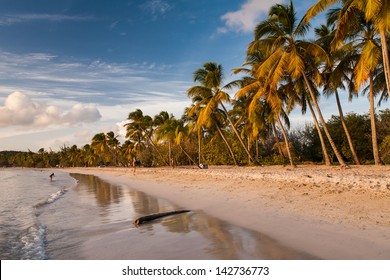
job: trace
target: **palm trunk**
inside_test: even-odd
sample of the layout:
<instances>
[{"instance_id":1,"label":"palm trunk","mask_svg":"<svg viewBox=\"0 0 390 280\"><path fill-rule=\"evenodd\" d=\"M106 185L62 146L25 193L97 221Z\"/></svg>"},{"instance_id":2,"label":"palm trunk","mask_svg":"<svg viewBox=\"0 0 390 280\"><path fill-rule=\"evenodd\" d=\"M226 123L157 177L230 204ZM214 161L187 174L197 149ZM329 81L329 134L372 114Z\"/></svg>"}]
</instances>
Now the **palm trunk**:
<instances>
[{"instance_id":1,"label":"palm trunk","mask_svg":"<svg viewBox=\"0 0 390 280\"><path fill-rule=\"evenodd\" d=\"M347 138L349 145L354 161L356 165L360 165L360 161L354 148L351 137L343 116L343 113L339 98L338 92L336 89L335 93L336 101L339 113L340 119L341 122Z\"/></svg>"},{"instance_id":2,"label":"palm trunk","mask_svg":"<svg viewBox=\"0 0 390 280\"><path fill-rule=\"evenodd\" d=\"M199 129L198 131L198 164L199 168L201 164L201 134Z\"/></svg>"},{"instance_id":3,"label":"palm trunk","mask_svg":"<svg viewBox=\"0 0 390 280\"><path fill-rule=\"evenodd\" d=\"M323 157L327 166L330 166L331 164L328 153L327 152L325 141L323 137L322 132L319 125L318 121L312 106L310 102L310 100L307 101L311 113L319 136L323 154Z\"/></svg>"},{"instance_id":4,"label":"palm trunk","mask_svg":"<svg viewBox=\"0 0 390 280\"><path fill-rule=\"evenodd\" d=\"M387 43L386 38L386 34L384 30L382 28L379 32L380 34L382 49L383 63L384 67L385 77L388 94L390 97L390 64L389 60Z\"/></svg>"},{"instance_id":5,"label":"palm trunk","mask_svg":"<svg viewBox=\"0 0 390 280\"><path fill-rule=\"evenodd\" d=\"M302 74L304 78L307 87L308 87L312 100L313 103L317 111L319 118L324 130L330 144L341 166L346 167L347 165L343 159L334 142L328 130L324 119L321 111L315 97L314 93L308 80L305 73L303 72Z\"/></svg>"},{"instance_id":6,"label":"palm trunk","mask_svg":"<svg viewBox=\"0 0 390 280\"><path fill-rule=\"evenodd\" d=\"M224 142L228 149L230 153L233 160L235 166L237 166L238 165L235 158L234 154L229 144L226 139L221 130L218 126L216 126L219 133Z\"/></svg>"},{"instance_id":7,"label":"palm trunk","mask_svg":"<svg viewBox=\"0 0 390 280\"><path fill-rule=\"evenodd\" d=\"M220 103L230 124L235 134L239 140L242 146L246 152L248 156L254 164L259 165L259 164L252 156L246 147L246 146L243 142L243 141L240 136L237 130L233 124L231 120L225 107L221 101Z\"/></svg>"},{"instance_id":8,"label":"palm trunk","mask_svg":"<svg viewBox=\"0 0 390 280\"><path fill-rule=\"evenodd\" d=\"M179 145L179 146L183 152L191 162L195 165L197 165L196 163L184 149L181 144L180 142ZM200 168L199 164L198 167Z\"/></svg>"},{"instance_id":9,"label":"palm trunk","mask_svg":"<svg viewBox=\"0 0 390 280\"><path fill-rule=\"evenodd\" d=\"M375 165L381 165L381 161L380 161L378 145L377 140L376 124L375 117L374 97L373 82L372 75L370 73L370 91L369 95L370 109L371 129L372 135L372 139L373 153Z\"/></svg>"},{"instance_id":10,"label":"palm trunk","mask_svg":"<svg viewBox=\"0 0 390 280\"><path fill-rule=\"evenodd\" d=\"M250 137L248 137L247 140L248 151L250 152ZM248 155L248 162L250 162L250 158Z\"/></svg>"},{"instance_id":11,"label":"palm trunk","mask_svg":"<svg viewBox=\"0 0 390 280\"><path fill-rule=\"evenodd\" d=\"M169 152L168 150L169 154L169 162L172 167L173 167L172 158L171 146L171 142L169 140L168 142L168 148Z\"/></svg>"},{"instance_id":12,"label":"palm trunk","mask_svg":"<svg viewBox=\"0 0 390 280\"><path fill-rule=\"evenodd\" d=\"M164 163L168 166L171 165L164 159L166 159L161 153L158 149L156 145L151 138L147 133L144 134L146 134L149 141L149 144L150 142L152 146L158 154Z\"/></svg>"},{"instance_id":13,"label":"palm trunk","mask_svg":"<svg viewBox=\"0 0 390 280\"><path fill-rule=\"evenodd\" d=\"M272 121L272 127L274 132L275 142L276 140L278 150L280 155L284 158L285 158L284 154L280 146L279 137L278 137L276 128L274 123Z\"/></svg>"},{"instance_id":14,"label":"palm trunk","mask_svg":"<svg viewBox=\"0 0 390 280\"><path fill-rule=\"evenodd\" d=\"M282 134L284 138L287 151L287 152L289 159L290 163L292 167L296 167L295 163L294 162L290 151L289 142L284 128L280 119L279 115L277 113L277 120L282 132Z\"/></svg>"}]
</instances>

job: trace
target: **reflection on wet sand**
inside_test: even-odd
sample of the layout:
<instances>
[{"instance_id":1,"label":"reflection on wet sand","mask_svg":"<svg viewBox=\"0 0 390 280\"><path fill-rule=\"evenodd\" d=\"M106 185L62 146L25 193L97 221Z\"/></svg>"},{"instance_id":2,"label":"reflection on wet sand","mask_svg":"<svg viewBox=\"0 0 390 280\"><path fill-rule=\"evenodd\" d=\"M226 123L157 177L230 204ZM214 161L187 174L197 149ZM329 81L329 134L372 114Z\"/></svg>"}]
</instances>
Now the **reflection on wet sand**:
<instances>
[{"instance_id":1,"label":"reflection on wet sand","mask_svg":"<svg viewBox=\"0 0 390 280\"><path fill-rule=\"evenodd\" d=\"M163 218L136 227L132 222L137 217L154 213L178 210L178 208L164 200L149 196L144 193L119 186L112 185L92 175L71 174L79 181L77 191L86 199L90 199L91 203L95 203L100 217L106 217L98 223L95 222L93 226L84 229L90 238L85 242L88 254L84 258L105 259L313 259L316 257L285 247L266 235L236 226L207 215L200 211L193 211ZM98 246L107 246L109 243L111 250L99 249Z\"/></svg>"}]
</instances>

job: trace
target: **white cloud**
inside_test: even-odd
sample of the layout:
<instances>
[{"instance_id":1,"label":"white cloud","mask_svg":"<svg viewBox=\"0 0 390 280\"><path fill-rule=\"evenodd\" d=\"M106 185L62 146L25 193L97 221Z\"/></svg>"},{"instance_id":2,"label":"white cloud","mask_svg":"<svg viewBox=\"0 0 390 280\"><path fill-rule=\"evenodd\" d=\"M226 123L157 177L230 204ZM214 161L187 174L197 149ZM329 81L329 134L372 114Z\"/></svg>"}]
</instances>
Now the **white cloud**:
<instances>
[{"instance_id":1,"label":"white cloud","mask_svg":"<svg viewBox=\"0 0 390 280\"><path fill-rule=\"evenodd\" d=\"M145 3L141 5L141 8L149 13L153 16L153 20L156 20L159 16L163 16L164 15L169 11L173 9L173 6L166 2L167 1L159 0L150 0Z\"/></svg>"},{"instance_id":2,"label":"white cloud","mask_svg":"<svg viewBox=\"0 0 390 280\"><path fill-rule=\"evenodd\" d=\"M0 26L6 26L28 22L35 21L61 22L68 21L76 21L74 22L87 21L94 20L94 17L90 16L65 15L63 14L10 14L8 15L1 15L0 18Z\"/></svg>"},{"instance_id":3,"label":"white cloud","mask_svg":"<svg viewBox=\"0 0 390 280\"><path fill-rule=\"evenodd\" d=\"M221 20L225 23L225 27L217 29L219 33L226 33L227 31L244 32L244 33L253 32L254 28L260 21L262 16L265 16L268 12L270 7L277 3L281 3L281 0L270 0L266 1L252 0L246 0L246 2L241 6L240 10L235 11L227 13L221 16Z\"/></svg>"},{"instance_id":4,"label":"white cloud","mask_svg":"<svg viewBox=\"0 0 390 280\"><path fill-rule=\"evenodd\" d=\"M82 123L87 123L94 122L100 119L101 117L100 113L96 107L92 105L76 104L73 106L69 112L63 112L59 107L47 104L43 102L35 102L26 94L16 91L11 94L5 99L4 106L0 106L0 127L17 126L29 126L29 128L41 128L61 124L68 124L72 125Z\"/></svg>"}]
</instances>

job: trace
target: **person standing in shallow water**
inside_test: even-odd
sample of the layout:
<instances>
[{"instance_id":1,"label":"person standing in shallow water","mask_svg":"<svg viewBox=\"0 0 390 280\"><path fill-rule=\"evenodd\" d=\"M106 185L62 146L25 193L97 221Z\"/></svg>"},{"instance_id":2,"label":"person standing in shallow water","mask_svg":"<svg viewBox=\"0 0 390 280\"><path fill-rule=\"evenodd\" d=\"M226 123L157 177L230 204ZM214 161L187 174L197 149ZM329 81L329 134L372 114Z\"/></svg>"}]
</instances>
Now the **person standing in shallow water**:
<instances>
[{"instance_id":1,"label":"person standing in shallow water","mask_svg":"<svg viewBox=\"0 0 390 280\"><path fill-rule=\"evenodd\" d=\"M55 176L53 172L49 177L50 177L50 181L54 180L53 179L54 176L55 178Z\"/></svg>"}]
</instances>

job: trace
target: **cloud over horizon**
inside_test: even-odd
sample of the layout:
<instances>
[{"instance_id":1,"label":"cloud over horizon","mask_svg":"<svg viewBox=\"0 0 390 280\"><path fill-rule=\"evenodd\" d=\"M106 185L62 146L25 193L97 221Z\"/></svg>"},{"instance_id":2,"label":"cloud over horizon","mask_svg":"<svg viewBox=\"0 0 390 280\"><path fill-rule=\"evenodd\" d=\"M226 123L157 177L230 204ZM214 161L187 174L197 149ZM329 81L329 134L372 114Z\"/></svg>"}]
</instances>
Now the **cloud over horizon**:
<instances>
[{"instance_id":1,"label":"cloud over horizon","mask_svg":"<svg viewBox=\"0 0 390 280\"><path fill-rule=\"evenodd\" d=\"M248 33L253 32L254 28L260 21L262 16L265 16L268 12L270 7L277 3L281 3L283 0L272 0L266 1L250 0L246 0L246 2L241 6L239 10L227 13L221 16L221 20L225 23L224 27L217 29L221 33L226 33L230 31Z\"/></svg>"},{"instance_id":2,"label":"cloud over horizon","mask_svg":"<svg viewBox=\"0 0 390 280\"><path fill-rule=\"evenodd\" d=\"M0 127L19 126L25 126L31 128L42 128L54 125L73 125L83 123L89 123L98 121L101 117L101 115L97 108L93 105L88 105L77 103L67 112L63 112L61 108L53 105L49 105L44 102L36 102L27 95L18 91L12 93L5 99L4 106L0 106Z\"/></svg>"}]
</instances>

